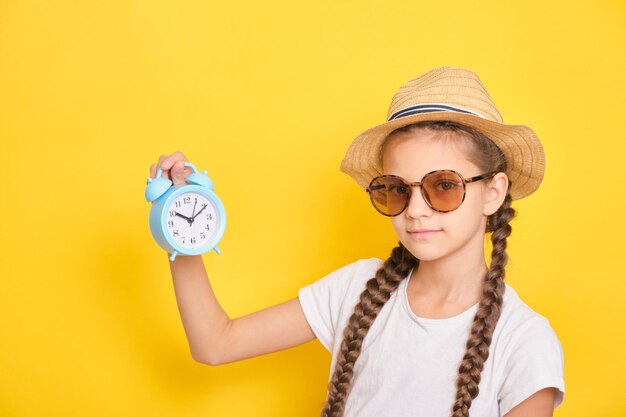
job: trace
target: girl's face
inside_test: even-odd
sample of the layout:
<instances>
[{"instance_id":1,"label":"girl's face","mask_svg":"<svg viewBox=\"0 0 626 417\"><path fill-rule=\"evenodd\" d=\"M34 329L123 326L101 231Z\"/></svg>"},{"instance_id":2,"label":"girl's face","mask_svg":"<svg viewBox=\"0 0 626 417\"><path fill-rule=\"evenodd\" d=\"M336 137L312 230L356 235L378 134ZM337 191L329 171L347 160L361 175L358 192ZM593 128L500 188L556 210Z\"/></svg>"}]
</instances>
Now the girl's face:
<instances>
[{"instance_id":1,"label":"girl's face","mask_svg":"<svg viewBox=\"0 0 626 417\"><path fill-rule=\"evenodd\" d=\"M449 257L460 260L475 259L476 253L482 253L487 216L496 211L500 204L491 200L497 197L488 185L504 174L499 174L493 179L488 179L466 184L466 192L464 202L455 210L445 213L435 211L427 205L418 187L412 187L412 194L407 208L400 214L390 218L399 240L414 256L423 261L432 261ZM462 146L458 142L470 140L462 134L449 131L441 132L428 129L418 129L411 132L396 133L385 145L382 161L384 174L398 175L408 182L419 182L426 173L436 170L447 169L456 171L466 178L484 174L480 168L468 160Z\"/></svg>"}]
</instances>

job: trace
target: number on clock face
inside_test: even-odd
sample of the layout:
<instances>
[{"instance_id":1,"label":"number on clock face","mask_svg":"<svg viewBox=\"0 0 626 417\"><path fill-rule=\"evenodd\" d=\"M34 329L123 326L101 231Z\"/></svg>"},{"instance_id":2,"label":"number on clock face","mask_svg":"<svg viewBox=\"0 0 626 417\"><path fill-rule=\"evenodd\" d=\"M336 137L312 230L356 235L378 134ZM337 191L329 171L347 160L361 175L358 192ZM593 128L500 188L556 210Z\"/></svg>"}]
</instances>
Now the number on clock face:
<instances>
[{"instance_id":1,"label":"number on clock face","mask_svg":"<svg viewBox=\"0 0 626 417\"><path fill-rule=\"evenodd\" d=\"M172 201L168 210L167 219L167 229L171 237L180 245L186 248L193 249L205 245L210 239L217 229L217 216L216 209L207 198L199 194L193 192L189 192L180 195Z\"/></svg>"}]
</instances>

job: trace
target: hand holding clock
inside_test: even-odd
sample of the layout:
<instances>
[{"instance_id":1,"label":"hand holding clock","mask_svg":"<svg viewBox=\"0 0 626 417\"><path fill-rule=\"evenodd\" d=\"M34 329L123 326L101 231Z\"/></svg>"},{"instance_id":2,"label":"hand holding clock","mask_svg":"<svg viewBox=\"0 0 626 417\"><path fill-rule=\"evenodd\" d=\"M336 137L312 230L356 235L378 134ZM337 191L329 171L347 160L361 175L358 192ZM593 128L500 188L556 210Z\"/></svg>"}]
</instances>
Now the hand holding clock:
<instances>
[{"instance_id":1,"label":"hand holding clock","mask_svg":"<svg viewBox=\"0 0 626 417\"><path fill-rule=\"evenodd\" d=\"M151 232L157 243L171 255L170 260L174 260L178 254L189 256L203 254L212 249L219 253L217 245L224 233L226 217L222 202L214 191L214 186L206 171L200 172L190 163L182 152L177 151L169 155L162 155L157 163L150 166L150 174L145 191L146 200L152 203L149 219ZM185 222L177 219L182 218Z\"/></svg>"},{"instance_id":2,"label":"hand holding clock","mask_svg":"<svg viewBox=\"0 0 626 417\"><path fill-rule=\"evenodd\" d=\"M184 165L188 160L182 152L177 151L169 155L162 155L159 159L158 163L150 165L150 177L154 179L159 168L163 169L162 177L170 179L174 185L184 184L186 179L192 172L192 170Z\"/></svg>"}]
</instances>

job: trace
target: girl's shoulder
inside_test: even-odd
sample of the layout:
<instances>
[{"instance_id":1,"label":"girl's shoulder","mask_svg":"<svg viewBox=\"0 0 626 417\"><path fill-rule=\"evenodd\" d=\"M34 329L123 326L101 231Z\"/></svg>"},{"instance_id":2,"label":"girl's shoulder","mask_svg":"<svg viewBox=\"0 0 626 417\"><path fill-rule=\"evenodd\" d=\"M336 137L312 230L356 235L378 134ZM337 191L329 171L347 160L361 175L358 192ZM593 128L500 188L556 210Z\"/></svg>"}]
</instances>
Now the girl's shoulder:
<instances>
[{"instance_id":1,"label":"girl's shoulder","mask_svg":"<svg viewBox=\"0 0 626 417\"><path fill-rule=\"evenodd\" d=\"M353 311L355 305L359 299L359 295L365 288L366 282L374 276L378 268L382 265L383 261L376 258L358 260L332 271L321 278L301 288L298 292L299 300L306 318L317 337L326 349L332 352L336 337Z\"/></svg>"},{"instance_id":2,"label":"girl's shoulder","mask_svg":"<svg viewBox=\"0 0 626 417\"><path fill-rule=\"evenodd\" d=\"M503 299L502 318L521 324L521 323L529 321L548 321L545 317L531 307L525 302L521 298L515 289L507 283L505 283L505 291Z\"/></svg>"},{"instance_id":3,"label":"girl's shoulder","mask_svg":"<svg viewBox=\"0 0 626 417\"><path fill-rule=\"evenodd\" d=\"M350 289L358 289L362 290L365 286L365 282L375 276L376 271L381 267L384 261L378 258L363 258L345 265L329 273L316 281L313 285L320 287L332 287L335 293L342 293L349 292Z\"/></svg>"},{"instance_id":4,"label":"girl's shoulder","mask_svg":"<svg viewBox=\"0 0 626 417\"><path fill-rule=\"evenodd\" d=\"M507 284L503 301L503 308L493 336L493 352L495 372L499 377L498 397L501 415L505 414L516 405L540 389L554 386L557 390L554 407L558 406L563 401L565 392L564 371L564 354L562 346L548 319L533 309L521 299L515 290Z\"/></svg>"},{"instance_id":5,"label":"girl's shoulder","mask_svg":"<svg viewBox=\"0 0 626 417\"><path fill-rule=\"evenodd\" d=\"M549 319L536 311L519 297L519 295L511 285L505 284L506 288L503 300L503 306L496 330L500 334L500 338L507 339L514 343L517 339L525 339L537 337L545 341L548 340L555 344L559 344L557 336L550 323Z\"/></svg>"},{"instance_id":6,"label":"girl's shoulder","mask_svg":"<svg viewBox=\"0 0 626 417\"><path fill-rule=\"evenodd\" d=\"M359 259L351 263L344 266L346 270L355 272L356 273L363 273L368 274L372 272L376 272L383 264L384 262L381 258L372 257L370 258L365 258Z\"/></svg>"}]
</instances>

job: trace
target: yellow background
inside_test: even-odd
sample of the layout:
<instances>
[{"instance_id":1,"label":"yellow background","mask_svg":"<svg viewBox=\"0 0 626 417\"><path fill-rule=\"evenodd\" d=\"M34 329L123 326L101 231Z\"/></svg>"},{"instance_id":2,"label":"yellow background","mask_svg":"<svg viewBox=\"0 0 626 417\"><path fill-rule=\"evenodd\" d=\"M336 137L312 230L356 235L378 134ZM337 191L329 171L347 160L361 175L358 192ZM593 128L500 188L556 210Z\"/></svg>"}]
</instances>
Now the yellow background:
<instances>
[{"instance_id":1,"label":"yellow background","mask_svg":"<svg viewBox=\"0 0 626 417\"><path fill-rule=\"evenodd\" d=\"M626 86L626 6L623 1L337 1L189 2L118 0L100 1L4 1L0 5L0 175L2 180L0 262L0 416L317 416L325 397L330 356L316 340L296 348L219 367L199 365L190 357L175 301L166 255L152 240L147 221L149 206L142 197L149 167L162 154L182 150L199 168L208 170L225 205L229 221L219 254L203 256L219 301L233 318L297 296L297 290L339 267L362 257L386 257L396 240L389 222L373 210L365 194L338 167L347 145L359 132L384 120L391 97L403 82L442 64L476 70L508 123L530 124L544 142L547 158L546 177L538 192L514 205L520 212L513 224L507 280L530 306L549 319L565 349L566 397L555 416L626 416L626 361L624 245L624 126Z\"/></svg>"}]
</instances>

